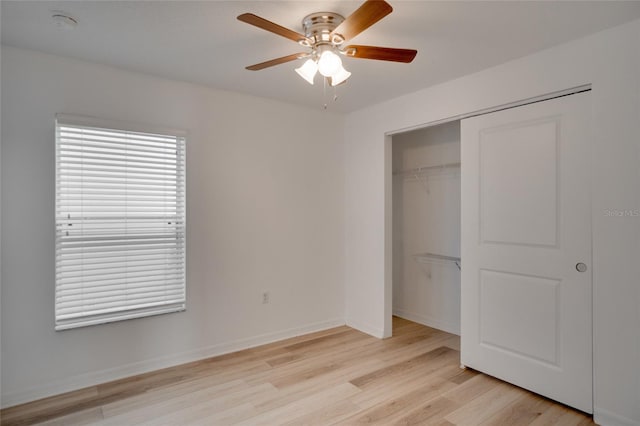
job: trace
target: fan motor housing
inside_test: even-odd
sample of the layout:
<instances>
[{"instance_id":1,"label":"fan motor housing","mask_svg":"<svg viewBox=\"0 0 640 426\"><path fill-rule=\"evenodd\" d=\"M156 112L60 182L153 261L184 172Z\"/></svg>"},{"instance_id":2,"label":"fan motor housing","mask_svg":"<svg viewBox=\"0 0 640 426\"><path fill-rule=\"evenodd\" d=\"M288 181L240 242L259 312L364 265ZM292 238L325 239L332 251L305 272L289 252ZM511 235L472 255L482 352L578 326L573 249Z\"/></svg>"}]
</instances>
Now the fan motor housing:
<instances>
[{"instance_id":1,"label":"fan motor housing","mask_svg":"<svg viewBox=\"0 0 640 426\"><path fill-rule=\"evenodd\" d=\"M306 16L302 21L302 24L305 32L305 36L312 40L313 40L313 45L322 44L330 44L337 45L341 44L344 40L340 35L335 34L331 37L331 32L344 21L344 17L339 14L331 12L318 12Z\"/></svg>"}]
</instances>

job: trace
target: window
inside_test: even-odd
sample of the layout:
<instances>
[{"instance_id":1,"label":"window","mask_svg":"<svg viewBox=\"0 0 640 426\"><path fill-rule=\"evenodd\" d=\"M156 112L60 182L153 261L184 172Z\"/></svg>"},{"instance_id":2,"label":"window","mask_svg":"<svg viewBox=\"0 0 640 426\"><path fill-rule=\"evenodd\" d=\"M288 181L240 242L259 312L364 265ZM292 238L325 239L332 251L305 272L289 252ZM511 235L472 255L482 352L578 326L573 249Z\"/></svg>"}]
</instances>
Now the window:
<instances>
[{"instance_id":1,"label":"window","mask_svg":"<svg viewBox=\"0 0 640 426\"><path fill-rule=\"evenodd\" d=\"M58 116L56 122L56 240L55 323L58 330L185 310L185 136L177 132L144 132L119 129L127 126L111 125L80 117Z\"/></svg>"}]
</instances>

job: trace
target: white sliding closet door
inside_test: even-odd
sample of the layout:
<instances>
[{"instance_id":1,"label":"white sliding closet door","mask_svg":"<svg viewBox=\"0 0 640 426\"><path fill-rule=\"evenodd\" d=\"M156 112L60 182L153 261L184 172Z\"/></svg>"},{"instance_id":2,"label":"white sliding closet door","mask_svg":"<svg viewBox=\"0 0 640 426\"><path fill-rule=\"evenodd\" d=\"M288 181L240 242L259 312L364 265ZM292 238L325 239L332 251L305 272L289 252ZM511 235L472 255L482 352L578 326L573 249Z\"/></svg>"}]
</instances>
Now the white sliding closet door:
<instances>
[{"instance_id":1,"label":"white sliding closet door","mask_svg":"<svg viewBox=\"0 0 640 426\"><path fill-rule=\"evenodd\" d=\"M461 300L462 364L515 384L586 412L592 412L592 308L590 192L589 91L462 120L462 159Z\"/></svg>"}]
</instances>

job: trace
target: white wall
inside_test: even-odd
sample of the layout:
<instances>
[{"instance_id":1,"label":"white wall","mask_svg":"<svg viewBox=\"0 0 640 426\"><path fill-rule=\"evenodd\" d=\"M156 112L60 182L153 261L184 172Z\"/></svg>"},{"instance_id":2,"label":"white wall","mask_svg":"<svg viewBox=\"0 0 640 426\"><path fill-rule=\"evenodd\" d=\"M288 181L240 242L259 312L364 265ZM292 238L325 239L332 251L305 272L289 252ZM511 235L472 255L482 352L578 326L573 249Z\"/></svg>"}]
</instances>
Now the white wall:
<instances>
[{"instance_id":1,"label":"white wall","mask_svg":"<svg viewBox=\"0 0 640 426\"><path fill-rule=\"evenodd\" d=\"M415 254L432 253L456 257L460 257L460 190L460 167L455 168L435 169L417 178L411 175L393 174L393 207L393 314L432 327L460 335L460 272L455 263L438 261L426 263L418 262ZM460 121L449 123L399 134L392 136L392 160L394 172L427 166L460 163Z\"/></svg>"},{"instance_id":2,"label":"white wall","mask_svg":"<svg viewBox=\"0 0 640 426\"><path fill-rule=\"evenodd\" d=\"M2 108L2 402L5 406L91 384L344 323L344 154L342 144L342 117L264 99L235 94L3 46L1 62ZM80 114L188 130L187 148L187 312L58 332L54 329L54 113ZM261 304L261 292L270 291L270 304ZM323 129L315 134L308 129Z\"/></svg>"},{"instance_id":3,"label":"white wall","mask_svg":"<svg viewBox=\"0 0 640 426\"><path fill-rule=\"evenodd\" d=\"M345 128L346 180L346 260L347 324L380 337L390 334L390 280L391 257L389 232L381 232L391 228L390 209L389 137L384 134L586 84L592 84L593 120L593 209L594 345L595 419L605 425L639 425L640 421L640 291L637 266L640 255L640 216L606 216L606 209L633 211L640 208L640 75L640 20L480 72L352 113L347 118L349 125Z\"/></svg>"}]
</instances>

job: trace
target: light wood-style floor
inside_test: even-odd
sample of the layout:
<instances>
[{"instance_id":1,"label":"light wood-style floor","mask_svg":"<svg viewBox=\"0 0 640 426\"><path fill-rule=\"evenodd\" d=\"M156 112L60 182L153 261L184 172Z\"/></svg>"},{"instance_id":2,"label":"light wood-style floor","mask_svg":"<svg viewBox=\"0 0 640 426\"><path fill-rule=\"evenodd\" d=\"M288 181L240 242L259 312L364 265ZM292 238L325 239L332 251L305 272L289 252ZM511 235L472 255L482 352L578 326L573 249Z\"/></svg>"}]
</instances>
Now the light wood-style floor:
<instances>
[{"instance_id":1,"label":"light wood-style floor","mask_svg":"<svg viewBox=\"0 0 640 426\"><path fill-rule=\"evenodd\" d=\"M340 327L255 348L98 386L1 411L2 425L42 424L51 425L298 425L354 425L368 423L387 425L589 425L594 424L589 416L483 374L459 368L459 337L398 318L394 318L394 336L383 341L346 327Z\"/></svg>"}]
</instances>

